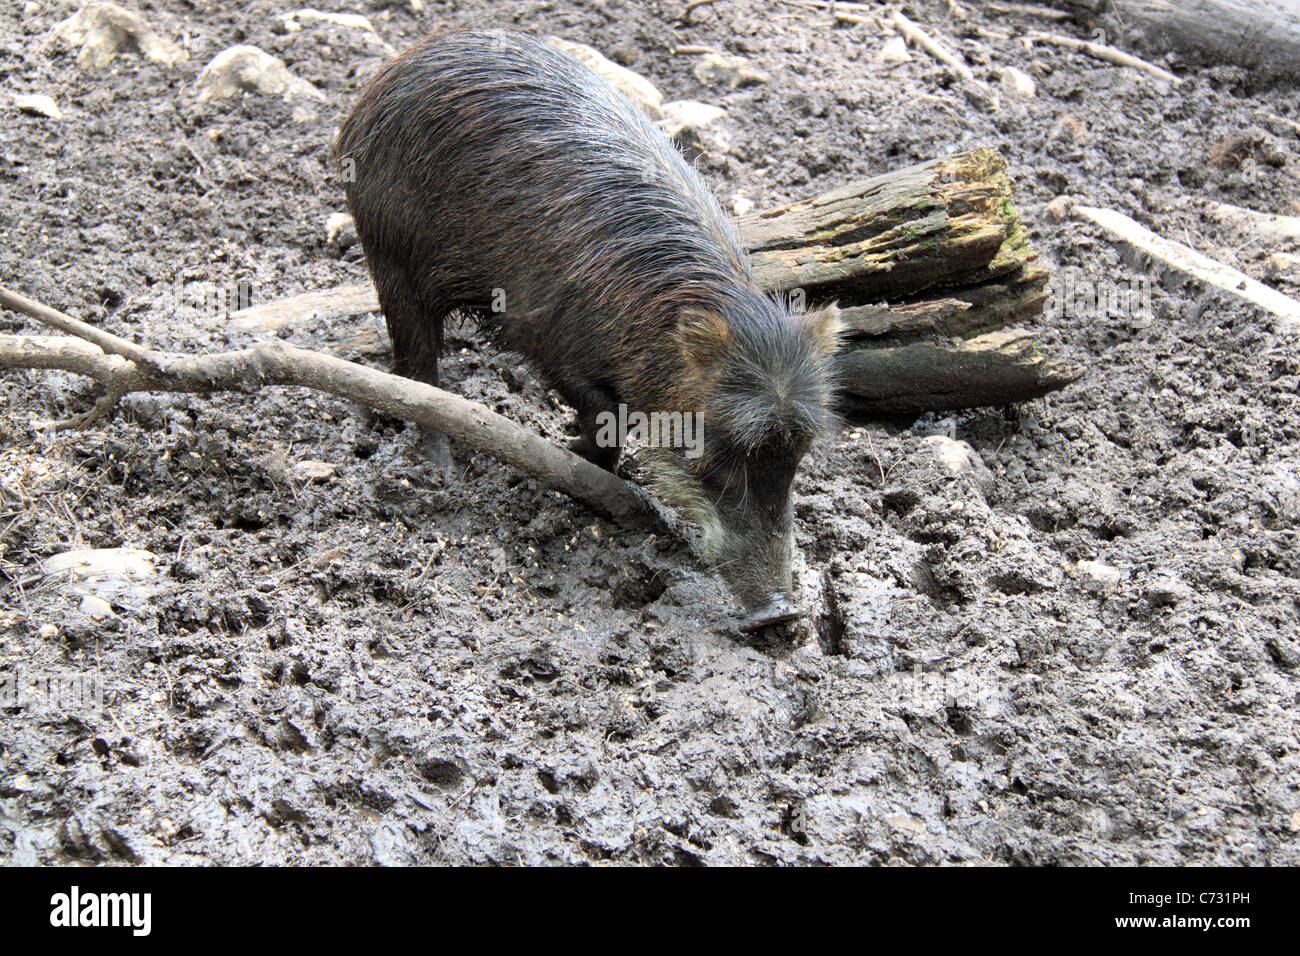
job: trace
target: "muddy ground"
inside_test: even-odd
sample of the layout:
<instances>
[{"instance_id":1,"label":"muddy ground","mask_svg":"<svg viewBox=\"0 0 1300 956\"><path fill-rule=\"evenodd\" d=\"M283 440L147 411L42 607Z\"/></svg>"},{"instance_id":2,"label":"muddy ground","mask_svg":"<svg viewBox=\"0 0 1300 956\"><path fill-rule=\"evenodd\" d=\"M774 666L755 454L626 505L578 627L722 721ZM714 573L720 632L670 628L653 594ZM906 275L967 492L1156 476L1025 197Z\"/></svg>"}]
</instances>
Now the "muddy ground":
<instances>
[{"instance_id":1,"label":"muddy ground","mask_svg":"<svg viewBox=\"0 0 1300 956\"><path fill-rule=\"evenodd\" d=\"M1027 405L900 422L850 422L806 462L795 488L804 593L833 606L786 642L744 642L728 595L681 542L624 530L463 446L450 479L417 458L410 431L326 396L276 388L248 396L131 396L112 421L53 435L39 426L91 407L93 388L67 373L0 374L0 679L98 675L105 707L30 702L0 710L0 859L18 863L894 863L931 864L1300 863L1297 717L1300 603L1300 351L1266 315L1158 278L1149 315L1044 315L1040 342L1091 371L1070 389ZM1270 243L1215 222L1197 201L1208 198L1276 213L1300 214L1300 103L1293 89L1257 89L1244 71L1163 61L1186 78L1178 87L1053 47L1021 45L1032 28L1088 36L1082 27L992 13L969 1L961 22L938 0L905 5L912 18L962 51L981 80L1016 65L1037 82L1032 99L1003 90L996 112L929 56L884 63L881 30L791 4L717 1L679 22L682 3L576 2L344 3L322 0L318 7L367 14L383 42L398 49L438 26L500 25L587 42L654 81L669 99L694 98L726 107L701 168L726 205L738 194L763 207L959 149L992 144L1009 159L1021 213L1044 260L1079 282L1141 279L1092 226L1051 220L1044 207L1060 194L1116 209L1297 296L1298 276L1269 274ZM62 120L0 109L0 282L105 328L161 347L210 350L254 343L211 310L168 309L167 289L249 282L258 301L365 280L360 248L327 241L325 219L346 207L327 152L347 106L388 54L362 30L315 22L286 30L287 1L197 4L171 0L137 5L190 58L170 68L130 54L93 73L42 40L73 5L6 3L0 13L2 90L53 96ZM443 365L451 388L561 441L572 415L514 356L487 353L465 329ZM240 42L263 47L323 92L317 103L262 96L198 103L195 79L214 54ZM67 579L41 576L39 562L68 549L120 547L152 551L159 574L106 592L110 613ZM380 316L360 315L324 326L293 325L285 339L383 367L389 358ZM689 44L746 55L769 81L722 94L699 85ZM987 468L953 475L937 463L933 432L969 442ZM38 332L36 324L2 312L0 331ZM330 462L332 476L304 478L303 461Z\"/></svg>"}]
</instances>

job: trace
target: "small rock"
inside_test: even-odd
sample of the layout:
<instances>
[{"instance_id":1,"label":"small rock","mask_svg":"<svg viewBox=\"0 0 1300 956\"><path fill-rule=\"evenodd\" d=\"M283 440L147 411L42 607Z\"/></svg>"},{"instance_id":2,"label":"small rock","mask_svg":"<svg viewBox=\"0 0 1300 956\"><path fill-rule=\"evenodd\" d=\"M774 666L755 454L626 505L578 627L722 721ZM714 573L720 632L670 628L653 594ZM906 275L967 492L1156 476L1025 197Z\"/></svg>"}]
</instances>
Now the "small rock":
<instances>
[{"instance_id":1,"label":"small rock","mask_svg":"<svg viewBox=\"0 0 1300 956\"><path fill-rule=\"evenodd\" d=\"M115 548L111 549L91 549L71 551L54 555L41 562L42 570L51 575L66 571L73 577L90 581L111 577L133 577L139 579L147 579L156 576L154 565L155 555L143 549Z\"/></svg>"},{"instance_id":2,"label":"small rock","mask_svg":"<svg viewBox=\"0 0 1300 956\"><path fill-rule=\"evenodd\" d=\"M362 40L383 50L390 55L395 55L397 51L379 35L367 17L359 14L326 12L310 8L302 8L286 14L280 14L280 18L287 33L292 34L301 33L307 24L326 24L346 29L358 31Z\"/></svg>"},{"instance_id":3,"label":"small rock","mask_svg":"<svg viewBox=\"0 0 1300 956\"><path fill-rule=\"evenodd\" d=\"M886 822L898 829L910 831L916 833L921 833L925 831L924 823L920 819L908 814L891 815L885 818Z\"/></svg>"},{"instance_id":4,"label":"small rock","mask_svg":"<svg viewBox=\"0 0 1300 956\"><path fill-rule=\"evenodd\" d=\"M137 52L147 60L170 67L187 58L183 50L158 36L149 26L141 15L110 2L94 0L54 27L50 40L77 50L77 64L83 70L103 69L120 53Z\"/></svg>"},{"instance_id":5,"label":"small rock","mask_svg":"<svg viewBox=\"0 0 1300 956\"><path fill-rule=\"evenodd\" d=\"M769 83L770 78L767 74L750 68L746 59L742 57L711 53L703 56L694 68L694 75L701 84L709 88L727 91L734 90L744 86Z\"/></svg>"},{"instance_id":6,"label":"small rock","mask_svg":"<svg viewBox=\"0 0 1300 956\"><path fill-rule=\"evenodd\" d=\"M1109 816L1102 807L1094 807L1084 813L1084 816L1087 820L1094 835L1101 839L1109 839L1114 831L1114 826Z\"/></svg>"},{"instance_id":7,"label":"small rock","mask_svg":"<svg viewBox=\"0 0 1300 956\"><path fill-rule=\"evenodd\" d=\"M877 58L883 62L892 63L912 61L912 58L907 48L906 40L901 36L895 36L883 45L877 54Z\"/></svg>"},{"instance_id":8,"label":"small rock","mask_svg":"<svg viewBox=\"0 0 1300 956\"><path fill-rule=\"evenodd\" d=\"M726 114L722 108L692 100L680 100L663 104L663 122L698 128L705 128Z\"/></svg>"},{"instance_id":9,"label":"small rock","mask_svg":"<svg viewBox=\"0 0 1300 956\"><path fill-rule=\"evenodd\" d=\"M986 497L992 493L995 487L995 482L991 473L979 455L967 442L950 438L944 435L930 435L921 440L922 447L928 450L951 476L968 478L980 494Z\"/></svg>"},{"instance_id":10,"label":"small rock","mask_svg":"<svg viewBox=\"0 0 1300 956\"><path fill-rule=\"evenodd\" d=\"M326 22L339 26L363 30L372 34L376 32L369 20L364 15L357 14L325 12L310 8L302 8L280 16L286 27L291 33L300 30L302 21Z\"/></svg>"},{"instance_id":11,"label":"small rock","mask_svg":"<svg viewBox=\"0 0 1300 956\"><path fill-rule=\"evenodd\" d=\"M76 550L55 555L40 562L41 571L67 585L68 597L79 600L82 612L97 620L110 616L113 612L108 598L130 606L148 597L154 589L153 579L157 576L153 553L140 549L116 548Z\"/></svg>"},{"instance_id":12,"label":"small rock","mask_svg":"<svg viewBox=\"0 0 1300 956\"><path fill-rule=\"evenodd\" d=\"M58 636L58 627L52 623L45 623L38 631L38 637L46 641L52 640Z\"/></svg>"},{"instance_id":13,"label":"small rock","mask_svg":"<svg viewBox=\"0 0 1300 956\"><path fill-rule=\"evenodd\" d=\"M95 620L100 620L112 615L112 608L108 601L93 594L84 594L79 606L82 613Z\"/></svg>"},{"instance_id":14,"label":"small rock","mask_svg":"<svg viewBox=\"0 0 1300 956\"><path fill-rule=\"evenodd\" d=\"M663 95L652 83L636 73L615 63L590 46L551 36L545 40L551 46L576 58L596 74L611 84L655 121L663 118Z\"/></svg>"},{"instance_id":15,"label":"small rock","mask_svg":"<svg viewBox=\"0 0 1300 956\"><path fill-rule=\"evenodd\" d=\"M690 160L702 157L706 150L701 131L725 113L720 108L693 101L675 101L664 105L663 110L664 118L657 121L657 125L683 152Z\"/></svg>"},{"instance_id":16,"label":"small rock","mask_svg":"<svg viewBox=\"0 0 1300 956\"><path fill-rule=\"evenodd\" d=\"M254 46L240 45L217 54L202 71L197 82L200 102L228 98L240 93L252 93L266 95L282 95L285 100L301 96L323 101L324 95L308 82L292 75L282 61Z\"/></svg>"},{"instance_id":17,"label":"small rock","mask_svg":"<svg viewBox=\"0 0 1300 956\"><path fill-rule=\"evenodd\" d=\"M1068 196L1063 195L1055 198L1044 207L1045 212L1052 221L1059 223L1072 216L1075 205L1074 199Z\"/></svg>"},{"instance_id":18,"label":"small rock","mask_svg":"<svg viewBox=\"0 0 1300 956\"><path fill-rule=\"evenodd\" d=\"M657 125L663 133L690 155L691 151L703 152L702 130L724 114L723 109L694 101L674 101L663 106L663 119L657 121Z\"/></svg>"},{"instance_id":19,"label":"small rock","mask_svg":"<svg viewBox=\"0 0 1300 956\"><path fill-rule=\"evenodd\" d=\"M13 105L19 110L29 114L43 116L55 120L60 120L63 116L62 112L51 97L39 94L14 96Z\"/></svg>"},{"instance_id":20,"label":"small rock","mask_svg":"<svg viewBox=\"0 0 1300 956\"><path fill-rule=\"evenodd\" d=\"M295 463L290 470L292 477L300 481L317 482L323 482L333 478L337 471L337 466L333 463L317 460L303 460Z\"/></svg>"},{"instance_id":21,"label":"small rock","mask_svg":"<svg viewBox=\"0 0 1300 956\"><path fill-rule=\"evenodd\" d=\"M1110 589L1117 588L1121 580L1121 573L1119 569L1101 562L1090 560L1080 560L1076 566L1076 571L1086 579L1090 587L1102 589Z\"/></svg>"},{"instance_id":22,"label":"small rock","mask_svg":"<svg viewBox=\"0 0 1300 956\"><path fill-rule=\"evenodd\" d=\"M737 217L745 216L755 208L755 203L751 200L742 194L738 193L731 198L731 206L733 214Z\"/></svg>"},{"instance_id":23,"label":"small rock","mask_svg":"<svg viewBox=\"0 0 1300 956\"><path fill-rule=\"evenodd\" d=\"M1015 67L1007 66L998 71L999 82L1004 89L1026 97L1034 97L1036 93L1036 84L1032 77Z\"/></svg>"},{"instance_id":24,"label":"small rock","mask_svg":"<svg viewBox=\"0 0 1300 956\"><path fill-rule=\"evenodd\" d=\"M1269 255L1266 261L1266 268L1270 277L1300 278L1300 256L1294 254L1282 252L1277 252Z\"/></svg>"}]
</instances>

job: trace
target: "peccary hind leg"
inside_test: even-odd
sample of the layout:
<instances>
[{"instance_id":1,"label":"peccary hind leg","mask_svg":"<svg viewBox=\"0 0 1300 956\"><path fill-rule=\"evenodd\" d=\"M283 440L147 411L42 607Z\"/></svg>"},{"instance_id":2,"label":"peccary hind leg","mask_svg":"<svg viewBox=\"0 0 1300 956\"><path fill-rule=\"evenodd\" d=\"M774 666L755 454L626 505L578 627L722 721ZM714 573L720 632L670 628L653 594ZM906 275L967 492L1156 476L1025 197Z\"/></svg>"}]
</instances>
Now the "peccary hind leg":
<instances>
[{"instance_id":1,"label":"peccary hind leg","mask_svg":"<svg viewBox=\"0 0 1300 956\"><path fill-rule=\"evenodd\" d=\"M420 294L411 284L403 267L384 261L373 261L370 268L385 317L393 349L393 372L402 376L437 387L439 383L438 358L442 351L444 318L450 309L437 294ZM452 462L448 440L441 432L420 427L419 452L439 470L450 474Z\"/></svg>"}]
</instances>

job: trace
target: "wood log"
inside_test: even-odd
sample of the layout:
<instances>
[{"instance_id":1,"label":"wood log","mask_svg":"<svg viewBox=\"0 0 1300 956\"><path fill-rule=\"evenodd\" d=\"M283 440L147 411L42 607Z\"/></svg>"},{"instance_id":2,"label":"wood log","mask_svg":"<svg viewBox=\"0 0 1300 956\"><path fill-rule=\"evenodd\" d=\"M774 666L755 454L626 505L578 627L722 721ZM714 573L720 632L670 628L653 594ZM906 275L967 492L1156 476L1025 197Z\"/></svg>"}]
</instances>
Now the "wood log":
<instances>
[{"instance_id":1,"label":"wood log","mask_svg":"<svg viewBox=\"0 0 1300 956\"><path fill-rule=\"evenodd\" d=\"M1011 203L1011 186L1002 157L994 149L980 148L867 179L817 197L742 218L737 225L751 256L757 283L768 289L802 288L810 299L836 296L857 304L871 299L907 300L929 289L974 287L1021 272L1035 259Z\"/></svg>"},{"instance_id":2,"label":"wood log","mask_svg":"<svg viewBox=\"0 0 1300 956\"><path fill-rule=\"evenodd\" d=\"M920 408L931 410L948 410L974 406L1006 404L1036 398L1078 379L1077 366L1042 355L1029 331L1003 330L948 343L915 342L883 347L852 349L840 355L841 373L855 385L844 397L845 410L867 416L916 412Z\"/></svg>"},{"instance_id":3,"label":"wood log","mask_svg":"<svg viewBox=\"0 0 1300 956\"><path fill-rule=\"evenodd\" d=\"M1084 372L1078 365L1042 356L1028 335L988 335L1037 315L1046 301L1049 272L1037 263L1011 201L1012 189L1003 158L993 149L984 148L930 161L853 184L827 194L742 218L738 224L759 284L767 290L801 289L808 303L838 299L851 333L839 359L845 409L862 414L936 411L1030 400L1077 380Z\"/></svg>"},{"instance_id":4,"label":"wood log","mask_svg":"<svg viewBox=\"0 0 1300 956\"><path fill-rule=\"evenodd\" d=\"M1300 79L1300 0L1118 0L1058 0L1050 5L1071 11L1087 28L1099 27L1107 32L1112 42L1153 52L1177 51L1194 62L1237 65L1250 70L1255 78L1268 81Z\"/></svg>"}]
</instances>

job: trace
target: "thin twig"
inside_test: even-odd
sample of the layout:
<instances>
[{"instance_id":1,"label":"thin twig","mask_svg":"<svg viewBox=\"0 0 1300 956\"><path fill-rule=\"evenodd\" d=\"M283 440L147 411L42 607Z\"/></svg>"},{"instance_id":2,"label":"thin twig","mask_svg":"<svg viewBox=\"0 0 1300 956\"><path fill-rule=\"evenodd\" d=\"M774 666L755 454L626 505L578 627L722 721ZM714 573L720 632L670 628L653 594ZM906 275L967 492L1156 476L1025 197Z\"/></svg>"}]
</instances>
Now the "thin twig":
<instances>
[{"instance_id":1,"label":"thin twig","mask_svg":"<svg viewBox=\"0 0 1300 956\"><path fill-rule=\"evenodd\" d=\"M908 42L923 49L933 57L951 68L967 82L978 83L972 71L962 58L945 48L918 26L900 12L894 12L893 23Z\"/></svg>"},{"instance_id":2,"label":"thin twig","mask_svg":"<svg viewBox=\"0 0 1300 956\"><path fill-rule=\"evenodd\" d=\"M995 13L1031 16L1055 20L1064 20L1071 19L1073 15L1066 11L1058 10L1025 3L1008 3L990 2L985 4L986 8Z\"/></svg>"},{"instance_id":3,"label":"thin twig","mask_svg":"<svg viewBox=\"0 0 1300 956\"><path fill-rule=\"evenodd\" d=\"M1043 42L1073 50L1113 64L1133 68L1147 73L1174 85L1181 84L1181 78L1153 64L1113 47L1071 37L1042 33L1032 33L1028 38L1034 41Z\"/></svg>"},{"instance_id":4,"label":"thin twig","mask_svg":"<svg viewBox=\"0 0 1300 956\"><path fill-rule=\"evenodd\" d=\"M834 4L828 4L814 0L782 0L784 3L806 9L825 10L831 14L834 20L855 25L877 23L876 18L854 14L840 9Z\"/></svg>"},{"instance_id":5,"label":"thin twig","mask_svg":"<svg viewBox=\"0 0 1300 956\"><path fill-rule=\"evenodd\" d=\"M680 19L683 23L688 22L691 14L694 10L700 7L713 4L716 0L691 0L681 15Z\"/></svg>"}]
</instances>

